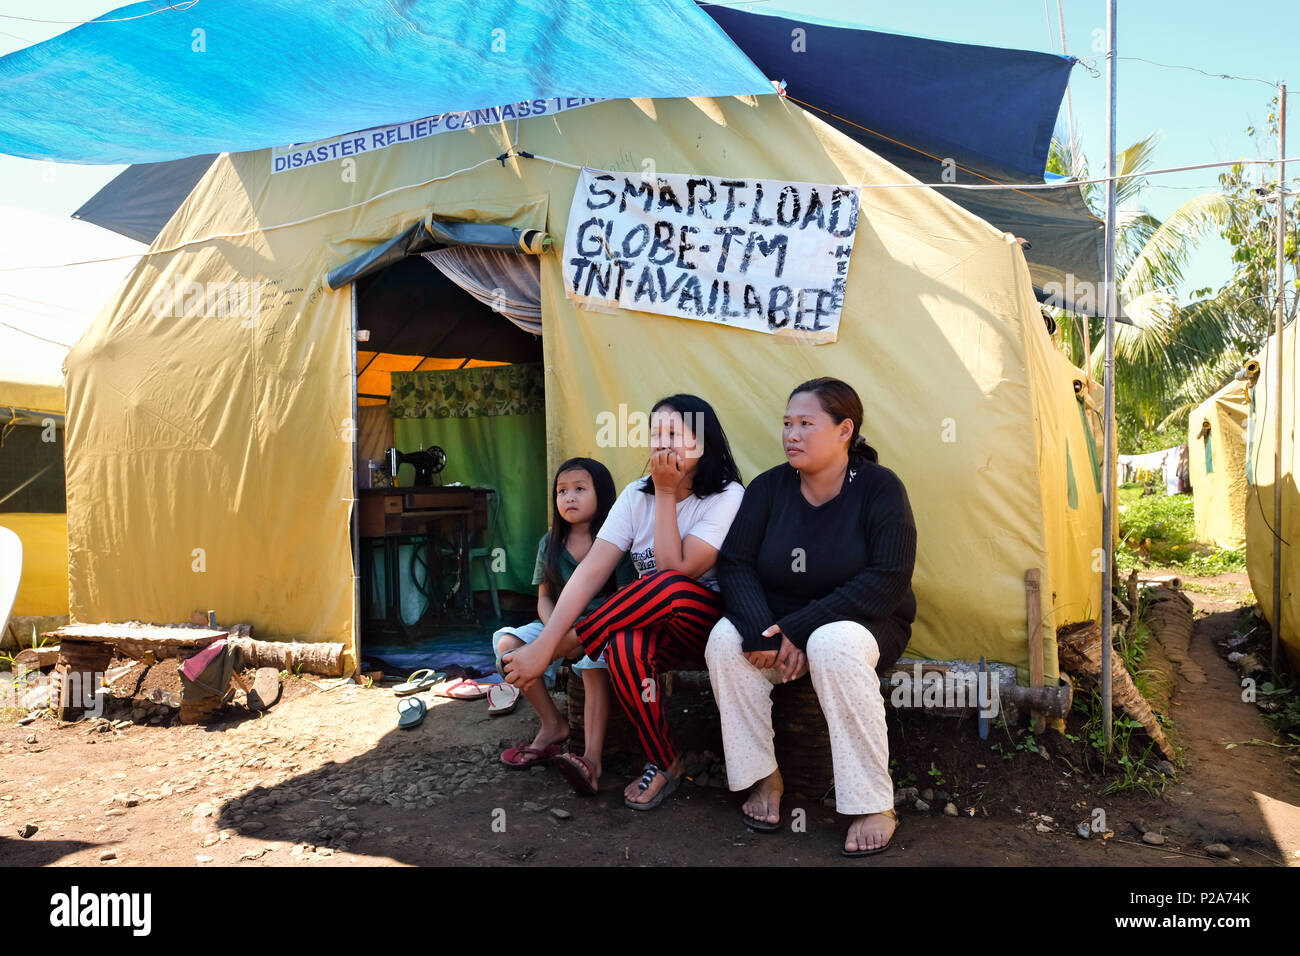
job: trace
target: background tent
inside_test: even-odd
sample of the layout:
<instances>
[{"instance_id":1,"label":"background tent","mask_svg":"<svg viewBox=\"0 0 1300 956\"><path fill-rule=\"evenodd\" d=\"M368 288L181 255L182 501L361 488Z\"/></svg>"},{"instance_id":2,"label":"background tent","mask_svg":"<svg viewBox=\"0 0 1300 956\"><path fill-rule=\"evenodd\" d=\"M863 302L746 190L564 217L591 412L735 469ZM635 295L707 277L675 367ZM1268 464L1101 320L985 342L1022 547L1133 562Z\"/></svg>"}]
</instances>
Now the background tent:
<instances>
[{"instance_id":1,"label":"background tent","mask_svg":"<svg viewBox=\"0 0 1300 956\"><path fill-rule=\"evenodd\" d=\"M63 449L64 397L62 365L69 349L116 290L144 246L89 225L6 206L0 210L0 330L0 500L0 524L16 532L23 543L23 575L14 610L15 617L67 615L68 611L67 549ZM60 263L102 259L86 265L63 267ZM14 625L24 639L30 634L21 620Z\"/></svg>"},{"instance_id":2,"label":"background tent","mask_svg":"<svg viewBox=\"0 0 1300 956\"><path fill-rule=\"evenodd\" d=\"M1189 468L1194 504L1196 540L1224 549L1235 550L1245 547L1247 487L1246 474L1246 436L1249 402L1246 382L1234 379L1191 412L1188 427Z\"/></svg>"},{"instance_id":3,"label":"background tent","mask_svg":"<svg viewBox=\"0 0 1300 956\"><path fill-rule=\"evenodd\" d=\"M1296 324L1292 322L1283 329L1280 343L1276 334L1270 337L1263 351L1247 364L1249 415L1247 425L1247 499L1245 508L1247 565L1252 590L1265 617L1274 626L1273 549L1279 536L1282 550L1281 567L1282 622L1279 636L1294 668L1300 668L1300 566L1291 553L1300 518L1300 492L1297 488L1297 451L1294 433L1296 370ZM1274 408L1274 364L1280 344L1281 353L1283 403L1281 409ZM1279 480L1282 484L1282 527L1274 527L1274 487ZM1275 469L1276 426L1279 411L1282 418L1281 474Z\"/></svg>"},{"instance_id":4,"label":"background tent","mask_svg":"<svg viewBox=\"0 0 1300 956\"><path fill-rule=\"evenodd\" d=\"M867 405L867 436L909 487L921 540L915 583L920 608L912 653L1027 664L1025 570L1043 569L1041 636L1049 678L1055 674L1054 627L1097 613L1100 575L1091 570L1100 507L1072 368L1053 347L1033 294L1023 255L1013 240L930 190L865 190L838 343L815 347L716 325L619 310L604 314L576 309L562 291L563 238L577 173L542 158L495 159L515 143L540 157L636 171L647 156L662 170L828 183L898 182L907 175L785 99L766 97L614 100L543 118L481 127L394 146L361 158L352 183L327 164L272 175L271 150L223 155L203 177L123 289L69 356L69 494L72 606L77 618L176 620L197 607L217 607L223 618L251 620L264 635L355 642L349 516L353 491L353 453L346 426L352 414L352 316L360 282L334 291L322 281L329 271L399 235L427 216L546 231L556 244L540 256L547 463L534 466L541 489L560 458L583 453L607 461L620 484L641 473L645 449L599 447L596 417L682 390L699 392L717 406L746 478L780 461L779 416L790 386L813 375L837 374L858 386ZM159 288L242 280L260 281L264 293L256 322L156 314Z\"/></svg>"}]
</instances>

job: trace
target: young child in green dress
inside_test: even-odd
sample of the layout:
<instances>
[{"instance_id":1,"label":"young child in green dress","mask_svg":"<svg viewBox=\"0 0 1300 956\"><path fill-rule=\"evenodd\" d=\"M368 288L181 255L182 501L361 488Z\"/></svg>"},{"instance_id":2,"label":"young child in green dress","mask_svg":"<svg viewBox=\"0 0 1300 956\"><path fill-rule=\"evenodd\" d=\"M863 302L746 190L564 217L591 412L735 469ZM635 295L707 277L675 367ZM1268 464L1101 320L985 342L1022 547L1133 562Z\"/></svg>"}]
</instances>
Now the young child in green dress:
<instances>
[{"instance_id":1,"label":"young child in green dress","mask_svg":"<svg viewBox=\"0 0 1300 956\"><path fill-rule=\"evenodd\" d=\"M539 585L538 620L524 626L501 628L492 637L499 671L502 655L536 639L550 616L563 587L589 550L617 495L612 475L602 463L588 458L570 458L558 467L553 484L551 530L540 539L533 583ZM564 754L561 744L569 737L569 724L551 699L544 680L536 682L523 694L541 718L539 731L530 743L507 749L500 759L509 766L520 769L542 761L557 760L557 766L580 794L595 794L601 772L601 758L610 704L610 689L603 655L594 661L586 656L572 665L582 676L585 696L584 719L585 754ZM637 579L635 568L626 554L606 585L587 607L587 614L600 605L614 590Z\"/></svg>"}]
</instances>

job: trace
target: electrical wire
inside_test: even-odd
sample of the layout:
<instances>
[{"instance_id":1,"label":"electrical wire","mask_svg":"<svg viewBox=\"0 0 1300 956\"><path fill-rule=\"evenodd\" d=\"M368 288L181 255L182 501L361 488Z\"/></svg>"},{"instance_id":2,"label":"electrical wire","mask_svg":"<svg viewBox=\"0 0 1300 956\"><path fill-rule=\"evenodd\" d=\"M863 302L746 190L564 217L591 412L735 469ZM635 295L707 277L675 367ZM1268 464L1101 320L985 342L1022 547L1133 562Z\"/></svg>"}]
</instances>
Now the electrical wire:
<instances>
[{"instance_id":1,"label":"electrical wire","mask_svg":"<svg viewBox=\"0 0 1300 956\"><path fill-rule=\"evenodd\" d=\"M50 339L24 329L6 322L0 321L0 325L20 333L31 337L69 350L73 346Z\"/></svg>"},{"instance_id":2,"label":"electrical wire","mask_svg":"<svg viewBox=\"0 0 1300 956\"><path fill-rule=\"evenodd\" d=\"M238 232L211 235L181 242L167 248L98 259L73 261L65 263L0 267L0 273L32 270L51 269L165 255L196 245L251 236L300 225L361 207L398 192L421 188L508 158L533 159L576 170L585 168L577 164L545 156L512 149L498 156L487 158L471 166L418 183L395 187L361 201L291 221ZM1023 191L1070 188L1084 184L1099 183L1211 168L1229 167L1237 165L1274 165L1278 160L1233 160L1143 171L1085 180L1064 180L1052 183L1014 184L904 183L862 183L859 188L914 188ZM1280 160L1286 163L1300 163L1300 156Z\"/></svg>"},{"instance_id":3,"label":"electrical wire","mask_svg":"<svg viewBox=\"0 0 1300 956\"><path fill-rule=\"evenodd\" d=\"M395 187L355 203L320 212L297 220L231 233L211 235L181 242L167 248L98 259L77 261L66 263L11 267L0 267L0 272L63 268L67 266L117 261L133 258L144 258L176 252L191 246L209 243L214 241L242 238L300 225L365 206L378 200L403 191L421 188L474 170L485 165L498 162L498 157L493 156L467 167L422 182Z\"/></svg>"},{"instance_id":4,"label":"electrical wire","mask_svg":"<svg viewBox=\"0 0 1300 956\"><path fill-rule=\"evenodd\" d=\"M24 22L50 24L81 26L96 23L113 23L134 21L146 18L160 13L171 12L185 12L197 5L200 0L185 0L177 5L169 3L167 7L154 10L137 16L120 18L75 21L71 20L57 20L25 17L7 14L0 14L0 19L16 20Z\"/></svg>"},{"instance_id":5,"label":"electrical wire","mask_svg":"<svg viewBox=\"0 0 1300 956\"><path fill-rule=\"evenodd\" d=\"M1185 70L1200 73L1210 78L1236 80L1260 83L1275 88L1279 87L1277 82L1265 80L1257 77L1248 77L1219 73L1213 73L1197 67L1185 65L1161 63L1140 57L1122 56L1116 59L1140 62L1163 68Z\"/></svg>"}]
</instances>

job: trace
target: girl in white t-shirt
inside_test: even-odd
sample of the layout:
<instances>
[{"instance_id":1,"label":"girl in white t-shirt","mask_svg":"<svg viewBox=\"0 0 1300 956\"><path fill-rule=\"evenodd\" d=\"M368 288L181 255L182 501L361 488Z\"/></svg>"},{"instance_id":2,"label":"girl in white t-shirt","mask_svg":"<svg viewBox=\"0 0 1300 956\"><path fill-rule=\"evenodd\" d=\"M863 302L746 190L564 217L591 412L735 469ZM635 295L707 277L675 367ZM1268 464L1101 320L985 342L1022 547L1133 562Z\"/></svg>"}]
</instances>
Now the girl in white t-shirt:
<instances>
[{"instance_id":1,"label":"girl in white t-shirt","mask_svg":"<svg viewBox=\"0 0 1300 956\"><path fill-rule=\"evenodd\" d=\"M661 400L652 408L650 476L627 485L609 512L593 545L565 587L542 633L530 644L503 656L507 680L524 689L537 680L554 657L584 651L593 658L604 651L612 690L635 727L647 758L644 774L624 788L625 805L638 810L652 809L676 788L682 768L669 733L659 686L659 672L689 664L703 667L703 652L710 631L723 612L713 565L744 495L739 473L713 406L696 396L679 394ZM622 588L575 626L577 618L625 553L630 553L641 577ZM565 754L558 759L568 762L578 759Z\"/></svg>"}]
</instances>

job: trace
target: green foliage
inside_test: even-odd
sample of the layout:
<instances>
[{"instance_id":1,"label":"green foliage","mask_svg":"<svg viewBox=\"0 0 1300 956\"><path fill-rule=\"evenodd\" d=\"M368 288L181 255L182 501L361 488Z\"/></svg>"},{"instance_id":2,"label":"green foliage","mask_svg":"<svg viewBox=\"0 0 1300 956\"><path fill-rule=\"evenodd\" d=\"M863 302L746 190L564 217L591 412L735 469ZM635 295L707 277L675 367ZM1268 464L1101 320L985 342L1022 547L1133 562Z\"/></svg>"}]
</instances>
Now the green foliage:
<instances>
[{"instance_id":1,"label":"green foliage","mask_svg":"<svg viewBox=\"0 0 1300 956\"><path fill-rule=\"evenodd\" d=\"M1265 167L1233 166L1219 177L1220 189L1193 197L1161 221L1142 208L1143 176L1121 179L1117 231L1117 286L1121 306L1137 325L1116 326L1115 403L1118 446L1128 454L1185 442L1184 430L1190 410L1229 381L1246 360L1261 350L1273 328L1276 299L1276 204L1260 193L1276 193L1276 173ZM1208 288L1192 292L1189 302L1179 303L1174 296L1191 253L1200 237L1215 231L1231 244L1235 274L1218 292ZM1090 362L1093 376L1101 379L1104 348L1102 319L1087 319L1056 310L1058 348L1078 367ZM1296 269L1300 246L1294 231L1300 216L1300 198L1288 199L1287 220L1293 232L1284 239L1285 258L1291 273L1284 288L1285 322L1300 313L1300 277ZM1048 171L1086 179L1090 165L1081 150L1055 140L1049 154ZM1139 172L1150 167L1156 138L1155 133L1118 154L1121 173ZM1085 199L1102 218L1100 186L1083 186ZM1277 128L1275 96L1269 118L1270 136L1264 148L1271 152ZM1084 356L1083 322L1087 322L1091 355ZM1173 440L1164 441L1151 435L1168 429Z\"/></svg>"},{"instance_id":2,"label":"green foliage","mask_svg":"<svg viewBox=\"0 0 1300 956\"><path fill-rule=\"evenodd\" d=\"M1124 454L1140 455L1159 451L1185 443L1188 439L1184 422L1182 427L1172 423L1166 426L1151 429L1137 428L1117 437L1119 453Z\"/></svg>"},{"instance_id":3,"label":"green foliage","mask_svg":"<svg viewBox=\"0 0 1300 956\"><path fill-rule=\"evenodd\" d=\"M1245 551L1221 551L1198 543L1194 537L1194 506L1190 495L1165 496L1162 491L1144 497L1142 484L1125 484L1119 490L1119 524L1121 546L1116 555L1116 564L1122 575L1136 568L1166 567L1185 574L1198 576L1245 570Z\"/></svg>"}]
</instances>

